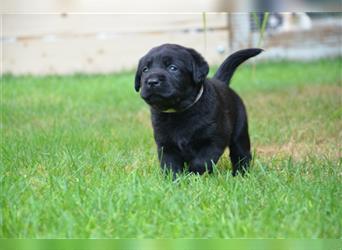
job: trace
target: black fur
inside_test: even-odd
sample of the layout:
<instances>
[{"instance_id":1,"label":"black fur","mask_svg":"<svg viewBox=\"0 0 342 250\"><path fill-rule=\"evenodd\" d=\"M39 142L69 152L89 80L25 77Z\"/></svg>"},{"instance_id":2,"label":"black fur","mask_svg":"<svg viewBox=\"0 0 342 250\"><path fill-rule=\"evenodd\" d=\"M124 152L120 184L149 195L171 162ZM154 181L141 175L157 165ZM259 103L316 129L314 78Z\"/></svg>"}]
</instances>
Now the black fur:
<instances>
[{"instance_id":1,"label":"black fur","mask_svg":"<svg viewBox=\"0 0 342 250\"><path fill-rule=\"evenodd\" d=\"M213 78L225 82L229 85L231 77L232 77L237 67L242 63L251 57L253 57L257 55L262 52L262 49L254 48L250 49L246 49L238 51L229 56L221 65L215 74Z\"/></svg>"},{"instance_id":2,"label":"black fur","mask_svg":"<svg viewBox=\"0 0 342 250\"><path fill-rule=\"evenodd\" d=\"M260 53L262 49L249 49L238 51L227 58L219 68L212 80L207 78L209 68L207 63L199 53L192 49L173 44L164 44L149 51L144 57L140 59L135 79L135 88L137 92L141 89L141 97L151 106L151 116L155 140L157 145L159 159L163 170L172 171L174 175L183 171L186 165L190 172L202 174L206 171L212 172L212 163L216 163L228 146L230 150L230 157L233 167L233 175L246 170L251 159L250 144L246 110L241 99L228 85L235 70L242 62ZM199 100L194 103L202 85L204 89L203 93ZM171 109L177 112L171 113L162 112Z\"/></svg>"}]
</instances>

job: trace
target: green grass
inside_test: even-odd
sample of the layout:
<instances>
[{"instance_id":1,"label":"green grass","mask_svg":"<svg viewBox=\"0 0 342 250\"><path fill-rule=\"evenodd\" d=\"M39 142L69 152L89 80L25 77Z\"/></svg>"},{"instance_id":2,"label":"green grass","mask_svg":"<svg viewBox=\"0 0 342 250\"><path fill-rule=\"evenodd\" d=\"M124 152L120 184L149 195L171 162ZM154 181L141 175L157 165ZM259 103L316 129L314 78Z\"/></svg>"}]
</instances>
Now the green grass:
<instances>
[{"instance_id":1,"label":"green grass","mask_svg":"<svg viewBox=\"0 0 342 250\"><path fill-rule=\"evenodd\" d=\"M252 79L251 65L245 65L239 69L231 85L243 97L248 110L254 161L249 176L232 178L227 153L219 161L214 174L201 176L184 175L176 182L162 176L159 169L149 116L149 110L133 89L134 74L130 72L118 74L99 75L48 76L44 77L4 75L1 85L1 148L0 237L58 238L63 237L141 237L156 238L241 237L342 238L342 213L341 120L342 116L341 99L341 58L308 63L290 62L257 63L256 78Z\"/></svg>"}]
</instances>

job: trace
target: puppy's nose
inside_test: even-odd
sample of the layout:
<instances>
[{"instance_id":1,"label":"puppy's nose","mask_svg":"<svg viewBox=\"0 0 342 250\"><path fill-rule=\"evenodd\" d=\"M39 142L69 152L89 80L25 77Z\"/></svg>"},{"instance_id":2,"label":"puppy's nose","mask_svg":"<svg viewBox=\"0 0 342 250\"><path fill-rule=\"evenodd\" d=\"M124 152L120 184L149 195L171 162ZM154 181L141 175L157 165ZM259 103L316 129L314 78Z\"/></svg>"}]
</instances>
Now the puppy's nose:
<instances>
[{"instance_id":1,"label":"puppy's nose","mask_svg":"<svg viewBox=\"0 0 342 250\"><path fill-rule=\"evenodd\" d=\"M160 85L160 80L157 78L149 78L147 81L148 88L149 87L154 87Z\"/></svg>"}]
</instances>

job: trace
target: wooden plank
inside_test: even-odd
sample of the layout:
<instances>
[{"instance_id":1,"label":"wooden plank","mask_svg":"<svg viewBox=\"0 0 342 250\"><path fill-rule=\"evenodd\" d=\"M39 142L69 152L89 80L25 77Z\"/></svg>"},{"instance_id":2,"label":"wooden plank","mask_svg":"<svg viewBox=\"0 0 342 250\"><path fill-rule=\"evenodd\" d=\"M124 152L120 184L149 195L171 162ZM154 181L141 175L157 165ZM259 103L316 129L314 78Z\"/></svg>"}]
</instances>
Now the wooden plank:
<instances>
[{"instance_id":1,"label":"wooden plank","mask_svg":"<svg viewBox=\"0 0 342 250\"><path fill-rule=\"evenodd\" d=\"M195 30L203 27L202 18L202 14L199 13L195 14L101 14L70 14L66 15L58 14L10 14L3 15L4 37L37 37L50 35L69 36L89 35L98 36L107 33L111 34L122 33L149 32L168 32L184 30ZM219 13L215 14L207 14L207 25L208 29L217 28L222 28L226 26L226 14Z\"/></svg>"},{"instance_id":2,"label":"wooden plank","mask_svg":"<svg viewBox=\"0 0 342 250\"><path fill-rule=\"evenodd\" d=\"M62 1L60 0L32 0L28 1L22 0L2 0L0 8L1 11L22 12L66 12L66 11L71 12L179 12L200 12L204 11L211 12L222 12L227 6L222 6L221 1L217 0L186 0L188 1L178 0L169 1L149 0L145 1L137 0L113 1L109 0L100 0L96 1L92 0L81 0L83 1L67 0Z\"/></svg>"},{"instance_id":3,"label":"wooden plank","mask_svg":"<svg viewBox=\"0 0 342 250\"><path fill-rule=\"evenodd\" d=\"M50 42L39 40L20 41L13 43L7 43L3 44L4 60L4 72L10 72L16 74L65 74L77 72L92 73L102 73L125 70L135 69L139 58L145 54L151 47L165 43L176 43L194 48L201 52L207 59L211 63L219 63L224 59L224 55L220 54L217 49L225 46L226 42L226 31L216 31L214 32L209 32L207 38L207 49L204 48L204 41L203 33L193 33L185 35L181 33L158 33L151 35L132 34L128 35L121 35L109 40L99 40L95 38L72 38Z\"/></svg>"}]
</instances>

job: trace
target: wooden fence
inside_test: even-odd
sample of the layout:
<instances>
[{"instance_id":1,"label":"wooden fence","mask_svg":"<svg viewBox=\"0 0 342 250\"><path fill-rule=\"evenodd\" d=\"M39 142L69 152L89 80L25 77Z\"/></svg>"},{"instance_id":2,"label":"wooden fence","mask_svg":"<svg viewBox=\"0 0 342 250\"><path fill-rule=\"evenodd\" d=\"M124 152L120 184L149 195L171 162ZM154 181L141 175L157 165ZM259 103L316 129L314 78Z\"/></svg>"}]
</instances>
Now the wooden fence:
<instances>
[{"instance_id":1,"label":"wooden fence","mask_svg":"<svg viewBox=\"0 0 342 250\"><path fill-rule=\"evenodd\" d=\"M204 25L202 13L192 14L62 14L1 14L2 28L2 36L1 34L3 72L17 74L65 74L78 72L95 73L101 73L134 69L139 58L152 47L164 43L175 43L194 48L202 53L211 64L220 63L232 50L250 46L255 46L258 39L258 32L250 32L249 14L236 14L229 16L224 13L212 13L206 14L206 32L203 32ZM307 41L320 46L326 44L322 53L326 55L333 55L338 53L341 43L341 27L337 25L327 25L303 32L290 32L279 34L268 34L263 46L270 49L260 58L277 57L292 55L285 50L299 45L295 41L303 44ZM298 51L293 55L298 57Z\"/></svg>"}]
</instances>

